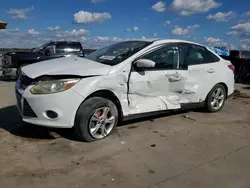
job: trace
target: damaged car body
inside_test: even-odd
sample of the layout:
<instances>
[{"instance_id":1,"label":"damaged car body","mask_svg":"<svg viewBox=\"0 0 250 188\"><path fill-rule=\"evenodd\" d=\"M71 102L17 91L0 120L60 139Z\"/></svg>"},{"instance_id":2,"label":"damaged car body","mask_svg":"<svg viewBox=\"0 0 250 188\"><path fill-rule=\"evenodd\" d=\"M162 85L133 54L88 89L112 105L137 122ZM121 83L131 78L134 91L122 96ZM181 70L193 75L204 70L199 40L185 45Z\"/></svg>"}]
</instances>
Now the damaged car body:
<instances>
[{"instance_id":1,"label":"damaged car body","mask_svg":"<svg viewBox=\"0 0 250 188\"><path fill-rule=\"evenodd\" d=\"M23 121L34 124L44 126L62 128L74 128L79 136L86 141L92 141L104 138L112 133L119 121L134 115L170 110L180 109L184 106L190 104L199 104L205 106L208 111L212 112L216 112L221 110L228 96L232 94L234 90L234 68L230 62L223 59L202 45L190 42L178 40L167 40L159 39L157 40L137 40L121 42L107 47L90 54L84 58L78 57L62 58L30 65L22 68L22 74L17 81L16 85L17 105L20 111Z\"/></svg>"}]
</instances>

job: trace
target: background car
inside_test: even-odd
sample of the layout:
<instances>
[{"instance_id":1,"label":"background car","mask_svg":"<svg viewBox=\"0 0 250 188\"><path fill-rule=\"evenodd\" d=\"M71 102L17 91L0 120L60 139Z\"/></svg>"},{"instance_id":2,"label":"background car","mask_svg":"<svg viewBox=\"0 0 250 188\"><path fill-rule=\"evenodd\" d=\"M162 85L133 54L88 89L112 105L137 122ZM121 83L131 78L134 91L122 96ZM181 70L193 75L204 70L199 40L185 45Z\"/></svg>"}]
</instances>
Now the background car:
<instances>
[{"instance_id":1,"label":"background car","mask_svg":"<svg viewBox=\"0 0 250 188\"><path fill-rule=\"evenodd\" d=\"M77 55L82 57L85 55L83 51L82 46L80 42L60 41L55 42L51 41L38 48L35 48L21 52L11 52L5 53L5 54L2 60L3 71L3 75L12 77L13 78L17 78L20 73L21 67L37 62L68 56L73 55Z\"/></svg>"}]
</instances>

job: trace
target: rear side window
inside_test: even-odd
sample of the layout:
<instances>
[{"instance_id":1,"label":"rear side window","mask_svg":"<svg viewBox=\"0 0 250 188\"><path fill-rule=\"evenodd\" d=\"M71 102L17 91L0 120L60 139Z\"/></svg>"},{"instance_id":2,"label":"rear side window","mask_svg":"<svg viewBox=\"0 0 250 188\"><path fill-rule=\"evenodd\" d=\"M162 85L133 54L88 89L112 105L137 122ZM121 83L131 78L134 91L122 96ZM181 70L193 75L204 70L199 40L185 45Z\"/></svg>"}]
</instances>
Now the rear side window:
<instances>
[{"instance_id":1,"label":"rear side window","mask_svg":"<svg viewBox=\"0 0 250 188\"><path fill-rule=\"evenodd\" d=\"M77 52L81 51L81 45L77 43L73 44L67 44L65 48L66 53L70 53Z\"/></svg>"},{"instance_id":2,"label":"rear side window","mask_svg":"<svg viewBox=\"0 0 250 188\"><path fill-rule=\"evenodd\" d=\"M211 52L209 51L205 48L200 46L194 45L188 45L188 49L186 58L187 58L188 65L196 65L210 63L214 63L219 61L220 59L215 55Z\"/></svg>"},{"instance_id":3,"label":"rear side window","mask_svg":"<svg viewBox=\"0 0 250 188\"><path fill-rule=\"evenodd\" d=\"M57 53L61 54L59 53L65 53L65 45L63 44L56 44L56 53L59 54Z\"/></svg>"}]
</instances>

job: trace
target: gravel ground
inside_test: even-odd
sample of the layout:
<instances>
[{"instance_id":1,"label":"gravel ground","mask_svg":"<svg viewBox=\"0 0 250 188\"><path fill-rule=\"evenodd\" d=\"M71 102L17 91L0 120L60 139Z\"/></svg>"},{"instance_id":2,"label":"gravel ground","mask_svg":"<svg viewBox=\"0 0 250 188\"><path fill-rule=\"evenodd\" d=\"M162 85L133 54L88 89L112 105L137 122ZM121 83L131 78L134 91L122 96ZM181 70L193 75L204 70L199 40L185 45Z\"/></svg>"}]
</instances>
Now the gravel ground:
<instances>
[{"instance_id":1,"label":"gravel ground","mask_svg":"<svg viewBox=\"0 0 250 188\"><path fill-rule=\"evenodd\" d=\"M0 81L0 187L16 188L69 187L86 187L97 188L101 187L116 188L126 188L130 187L153 188L180 187L191 188L199 187L206 188L233 188L250 187L250 123L250 102L249 98L239 96L235 98L228 100L224 108L220 113L210 114L195 110L169 114L159 117L154 117L127 122L117 128L114 134L104 140L92 143L79 142L69 129L50 129L22 123L15 106L14 89L14 82ZM236 85L237 89L250 94L250 86Z\"/></svg>"}]
</instances>

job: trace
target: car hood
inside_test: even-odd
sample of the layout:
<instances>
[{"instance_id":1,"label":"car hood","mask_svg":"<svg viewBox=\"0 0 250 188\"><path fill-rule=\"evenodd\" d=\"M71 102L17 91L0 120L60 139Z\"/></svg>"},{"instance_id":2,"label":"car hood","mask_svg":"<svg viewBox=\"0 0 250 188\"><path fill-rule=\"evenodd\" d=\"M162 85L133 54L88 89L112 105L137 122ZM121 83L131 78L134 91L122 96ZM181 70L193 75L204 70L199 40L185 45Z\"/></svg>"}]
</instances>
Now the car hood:
<instances>
[{"instance_id":1,"label":"car hood","mask_svg":"<svg viewBox=\"0 0 250 188\"><path fill-rule=\"evenodd\" d=\"M28 65L22 68L22 72L29 77L33 79L44 75L67 75L84 76L105 75L107 75L110 70L111 66L102 64L97 62L75 56L71 57L67 57L55 59L47 61L44 61Z\"/></svg>"},{"instance_id":2,"label":"car hood","mask_svg":"<svg viewBox=\"0 0 250 188\"><path fill-rule=\"evenodd\" d=\"M18 51L20 52L9 52L5 53L5 55L10 56L19 56L26 55L24 56L31 55L29 56L36 55L38 54L36 52L28 51L20 51L22 52Z\"/></svg>"}]
</instances>

